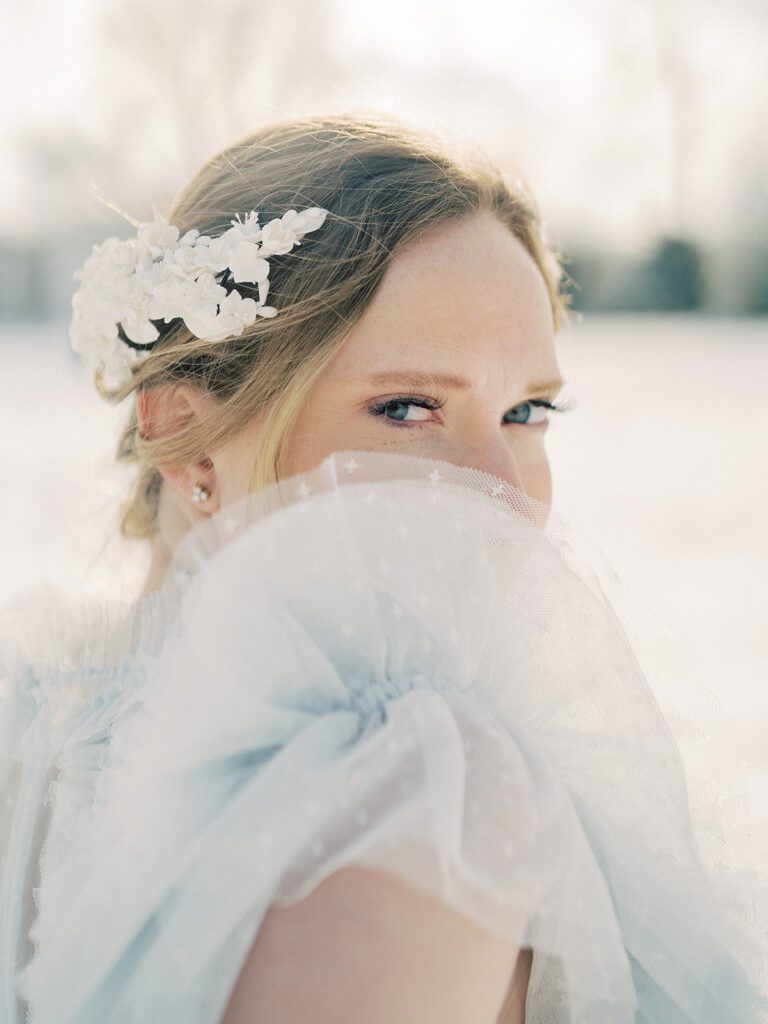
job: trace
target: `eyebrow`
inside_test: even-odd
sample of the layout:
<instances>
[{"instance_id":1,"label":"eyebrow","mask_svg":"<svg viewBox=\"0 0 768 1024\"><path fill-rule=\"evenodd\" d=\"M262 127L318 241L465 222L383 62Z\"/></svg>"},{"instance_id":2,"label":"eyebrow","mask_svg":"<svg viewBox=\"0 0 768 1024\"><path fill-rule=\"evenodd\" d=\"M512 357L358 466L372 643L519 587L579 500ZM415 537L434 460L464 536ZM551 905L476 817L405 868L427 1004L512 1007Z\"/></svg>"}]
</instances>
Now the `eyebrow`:
<instances>
[{"instance_id":1,"label":"eyebrow","mask_svg":"<svg viewBox=\"0 0 768 1024\"><path fill-rule=\"evenodd\" d=\"M438 373L424 373L407 370L393 370L368 376L364 382L370 385L403 384L413 388L422 388L433 386L456 391L465 391L470 389L472 385L467 379L450 374ZM547 396L557 394L564 386L566 381L558 376L547 380L529 383L527 389L532 395Z\"/></svg>"}]
</instances>

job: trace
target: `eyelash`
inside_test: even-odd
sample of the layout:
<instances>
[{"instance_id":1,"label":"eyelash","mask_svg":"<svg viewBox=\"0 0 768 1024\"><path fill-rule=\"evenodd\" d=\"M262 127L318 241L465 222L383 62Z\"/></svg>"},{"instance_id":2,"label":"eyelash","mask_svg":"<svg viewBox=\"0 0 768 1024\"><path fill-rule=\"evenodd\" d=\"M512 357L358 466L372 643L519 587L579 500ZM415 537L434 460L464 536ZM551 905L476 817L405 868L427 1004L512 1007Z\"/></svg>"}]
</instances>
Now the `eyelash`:
<instances>
[{"instance_id":1,"label":"eyelash","mask_svg":"<svg viewBox=\"0 0 768 1024\"><path fill-rule=\"evenodd\" d=\"M397 426L418 427L425 425L427 421L398 421L385 416L385 410L391 405L413 405L434 411L443 407L446 401L411 393L392 397L383 402L375 403L367 408L372 416L378 416ZM525 404L537 407L542 407L555 412L567 412L576 407L575 399L569 398L558 404L553 403L543 399L530 399L511 408L516 409ZM530 424L525 422L514 424L514 421L508 421L514 425L538 425L538 423Z\"/></svg>"}]
</instances>

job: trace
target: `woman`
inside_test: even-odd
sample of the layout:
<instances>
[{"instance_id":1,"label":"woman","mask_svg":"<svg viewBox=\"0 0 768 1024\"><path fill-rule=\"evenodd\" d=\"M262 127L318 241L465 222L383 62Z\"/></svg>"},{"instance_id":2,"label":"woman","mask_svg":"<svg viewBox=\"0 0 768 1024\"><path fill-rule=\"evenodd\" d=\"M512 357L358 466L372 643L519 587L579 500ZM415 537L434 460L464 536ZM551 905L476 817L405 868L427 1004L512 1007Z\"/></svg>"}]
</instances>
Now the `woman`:
<instances>
[{"instance_id":1,"label":"woman","mask_svg":"<svg viewBox=\"0 0 768 1024\"><path fill-rule=\"evenodd\" d=\"M765 897L752 874L716 871L708 829L719 825L687 785L678 748L612 604L563 522L553 515L545 433L563 385L553 343L566 311L558 267L526 190L475 156L457 155L395 122L340 117L270 125L206 163L165 219L140 227L134 239L104 243L85 265L74 307L72 343L92 364L101 393L132 408L118 453L137 465L136 486L122 514L122 533L150 545L149 571L140 600L125 608L67 609L63 602L5 617L6 853L3 876L2 1003L8 1021L33 1024L147 1021L224 1022L653 1022L765 1021Z\"/></svg>"}]
</instances>

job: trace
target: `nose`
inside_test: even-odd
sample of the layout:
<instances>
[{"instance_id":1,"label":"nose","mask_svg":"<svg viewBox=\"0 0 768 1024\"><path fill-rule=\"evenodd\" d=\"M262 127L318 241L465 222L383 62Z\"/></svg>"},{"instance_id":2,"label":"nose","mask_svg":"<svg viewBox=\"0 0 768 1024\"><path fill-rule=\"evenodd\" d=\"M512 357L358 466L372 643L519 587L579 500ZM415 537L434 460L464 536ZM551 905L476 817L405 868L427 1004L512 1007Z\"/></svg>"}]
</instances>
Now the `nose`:
<instances>
[{"instance_id":1,"label":"nose","mask_svg":"<svg viewBox=\"0 0 768 1024\"><path fill-rule=\"evenodd\" d=\"M498 478L521 491L525 490L522 476L512 450L506 442L499 443L491 439L479 439L473 443L456 443L444 457L449 461L457 465L469 466Z\"/></svg>"},{"instance_id":2,"label":"nose","mask_svg":"<svg viewBox=\"0 0 768 1024\"><path fill-rule=\"evenodd\" d=\"M525 480L521 471L520 461L516 458L513 450L505 440L486 437L470 442L466 440L451 445L440 457L459 466L468 466L489 474L512 487L512 492L498 494L502 502L540 528L544 527L549 520L551 495L549 470L548 463L539 466L529 481Z\"/></svg>"}]
</instances>

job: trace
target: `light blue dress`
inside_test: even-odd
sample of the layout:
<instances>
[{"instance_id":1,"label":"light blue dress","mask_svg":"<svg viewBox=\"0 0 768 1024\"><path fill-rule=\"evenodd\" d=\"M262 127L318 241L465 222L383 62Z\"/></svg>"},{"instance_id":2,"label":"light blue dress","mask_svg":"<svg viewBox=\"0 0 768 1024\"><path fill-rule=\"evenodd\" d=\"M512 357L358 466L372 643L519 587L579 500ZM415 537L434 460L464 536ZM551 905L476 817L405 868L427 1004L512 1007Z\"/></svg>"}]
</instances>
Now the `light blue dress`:
<instances>
[{"instance_id":1,"label":"light blue dress","mask_svg":"<svg viewBox=\"0 0 768 1024\"><path fill-rule=\"evenodd\" d=\"M693 777L699 706L684 723L663 711L676 685L648 678L612 598L604 577L563 521L493 477L447 463L390 454L346 452L222 511L183 539L164 587L132 606L79 606L54 596L16 603L3 616L1 631L0 767L2 867L0 915L0 1020L12 1024L217 1024L270 903L294 903L344 864L364 864L387 871L462 912L478 924L534 952L526 1005L526 1024L757 1024L768 1020L768 891L714 813L724 797L716 778Z\"/></svg>"}]
</instances>

